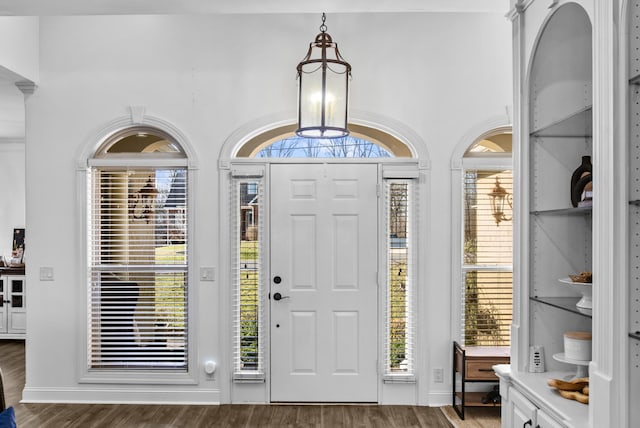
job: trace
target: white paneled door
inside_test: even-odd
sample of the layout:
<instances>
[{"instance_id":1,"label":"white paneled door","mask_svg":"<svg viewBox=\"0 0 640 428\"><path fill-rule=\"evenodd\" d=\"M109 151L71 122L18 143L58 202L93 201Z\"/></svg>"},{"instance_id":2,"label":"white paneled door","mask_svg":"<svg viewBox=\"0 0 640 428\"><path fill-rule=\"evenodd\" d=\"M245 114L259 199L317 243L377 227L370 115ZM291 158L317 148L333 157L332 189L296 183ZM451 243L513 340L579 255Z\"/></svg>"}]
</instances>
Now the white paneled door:
<instances>
[{"instance_id":1,"label":"white paneled door","mask_svg":"<svg viewBox=\"0 0 640 428\"><path fill-rule=\"evenodd\" d=\"M299 165L271 164L271 276L270 280L271 402L377 402L377 382L376 367L378 334L377 273L378 224L377 165L357 164L311 164Z\"/></svg>"}]
</instances>

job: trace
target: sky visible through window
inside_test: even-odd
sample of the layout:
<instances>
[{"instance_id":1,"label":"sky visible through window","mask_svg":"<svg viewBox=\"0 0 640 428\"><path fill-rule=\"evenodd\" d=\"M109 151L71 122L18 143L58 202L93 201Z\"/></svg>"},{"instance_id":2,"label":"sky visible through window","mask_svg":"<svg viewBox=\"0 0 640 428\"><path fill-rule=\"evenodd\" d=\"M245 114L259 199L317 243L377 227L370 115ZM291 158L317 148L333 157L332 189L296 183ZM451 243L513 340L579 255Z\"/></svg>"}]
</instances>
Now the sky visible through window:
<instances>
[{"instance_id":1,"label":"sky visible through window","mask_svg":"<svg viewBox=\"0 0 640 428\"><path fill-rule=\"evenodd\" d=\"M312 139L296 136L292 136L277 141L265 147L258 152L256 158L386 158L393 157L391 153L380 146L367 140L350 136L340 138L322 139Z\"/></svg>"}]
</instances>

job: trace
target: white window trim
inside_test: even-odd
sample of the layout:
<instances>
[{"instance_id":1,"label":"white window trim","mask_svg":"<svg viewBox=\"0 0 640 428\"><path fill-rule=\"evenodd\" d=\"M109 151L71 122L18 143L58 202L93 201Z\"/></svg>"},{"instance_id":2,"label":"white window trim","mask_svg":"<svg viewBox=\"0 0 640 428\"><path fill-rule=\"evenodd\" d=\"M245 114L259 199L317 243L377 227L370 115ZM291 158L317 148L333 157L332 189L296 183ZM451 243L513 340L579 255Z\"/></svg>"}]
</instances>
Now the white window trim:
<instances>
[{"instance_id":1,"label":"white window trim","mask_svg":"<svg viewBox=\"0 0 640 428\"><path fill-rule=\"evenodd\" d=\"M259 306L258 333L259 341L258 356L259 362L256 370L237 370L237 352L239 352L238 335L238 320L235 314L239 299L238 279L232 274L230 284L232 299L232 350L231 359L233 367L232 373L233 383L265 383L267 368L266 364L268 348L268 325L265 321L269 306L265 290L268 286L267 273L268 265L266 261L267 246L265 240L267 226L265 222L268 217L265 209L266 189L265 174L263 168L248 167L235 169L231 171L229 183L229 204L231 208L229 212L229 248L230 262L234 263L231 258L236 256L239 252L239 240L237 204L238 200L236 183L251 180L260 182L258 186L259 190L258 194L261 199L259 205L260 209L258 222L259 250L258 272L259 290L258 302Z\"/></svg>"},{"instance_id":2,"label":"white window trim","mask_svg":"<svg viewBox=\"0 0 640 428\"><path fill-rule=\"evenodd\" d=\"M264 384L260 392L250 392L248 396L255 397L257 393L265 403L269 401L270 375L270 352L269 332L265 330L264 364L265 374L247 375L245 379L233 374L233 356L235 339L233 313L234 291L230 285L232 281L231 268L231 200L229 191L234 177L254 177L264 175L270 163L302 163L300 159L264 159L242 158L228 161L219 161L220 193L220 259L219 282L226 285L220 288L220 300L229 304L221 306L221 343L227 344L222 358L227 362L220 367L221 374L233 385L231 389L223 392L222 403L229 403L233 401L232 396L244 396L245 392L243 384ZM414 179L414 217L418 211L424 214L419 220L422 227L418 225L417 216L414 222L414 260L418 259L420 254L426 254L426 238L429 213L424 204L428 199L428 188L425 184L428 180L430 170L428 162L420 162L416 159L390 158L384 160L374 159L331 159L337 163L375 163L379 165L381 177ZM415 333L414 338L414 372L410 374L396 374L384 375L385 348L384 344L386 287L382 286L385 280L382 267L387 265L380 262L381 271L379 275L379 343L378 350L379 372L379 380L381 384L417 384L418 374L428 372L426 358L420 357L426 355L427 347L423 338L423 333ZM427 322L427 313L414 309L426 306L426 285L414 287L413 303L415 316L413 321L415 329ZM421 278L425 278L429 267L427 262L415 263L414 278L415 284L421 284ZM269 187L267 178L265 183L263 220L265 225L269 225ZM417 403L424 405L428 404L427 391L417 391ZM270 324L269 311L265 310L263 324L267 330ZM263 243L269 242L269 228L265 226ZM328 159L308 159L309 163L326 163ZM380 242L381 248L378 254L385 258L384 248L385 242ZM384 218L384 204L380 204L379 219ZM268 270L269 257L266 253L263 262ZM385 225L380 221L380 228ZM270 280L265 274L265 281Z\"/></svg>"},{"instance_id":3,"label":"white window trim","mask_svg":"<svg viewBox=\"0 0 640 428\"><path fill-rule=\"evenodd\" d=\"M417 383L417 378L419 335L418 328L419 324L418 297L418 265L417 261L418 243L418 221L420 217L419 212L418 183L419 171L415 166L409 165L402 166L398 165L383 165L383 177L384 197L381 204L382 231L380 236L385 238L380 240L380 254L384 257L384 261L380 263L380 267L384 272L379 281L382 286L380 295L384 310L380 311L381 324L382 352L382 383ZM409 240L409 258L408 262L411 267L409 277L410 286L408 296L408 324L407 328L409 351L409 371L392 373L388 370L389 344L387 316L388 309L389 281L388 251L390 247L387 226L388 216L386 200L387 185L394 182L404 182L409 184L408 189Z\"/></svg>"},{"instance_id":4,"label":"white window trim","mask_svg":"<svg viewBox=\"0 0 640 428\"><path fill-rule=\"evenodd\" d=\"M80 217L77 223L77 245L84 262L77 265L76 282L82 286L79 292L81 309L78 313L77 323L82 338L78 342L77 359L82 363L78 365L78 382L82 384L165 385L193 385L198 384L197 358L198 350L196 338L198 337L196 301L198 303L197 270L195 263L189 263L187 273L190 286L188 297L188 337L187 372L173 372L166 370L155 372L148 370L136 370L99 372L90 369L88 364L89 356L88 331L91 313L89 297L86 288L90 263L89 256L88 221L90 198L88 193L91 188L91 169L98 166L141 167L150 166L163 167L167 166L188 167L187 184L190 192L194 194L197 165L190 145L181 132L164 120L143 115L145 125L157 128L172 136L185 151L186 158L174 159L160 159L156 161L138 158L102 159L93 157L95 148L115 133L140 124L132 118L121 118L113 121L85 147L76 167L76 212ZM195 198L189 197L188 202L188 242L190 242L188 260L195 260L193 253L195 246L194 232Z\"/></svg>"}]
</instances>

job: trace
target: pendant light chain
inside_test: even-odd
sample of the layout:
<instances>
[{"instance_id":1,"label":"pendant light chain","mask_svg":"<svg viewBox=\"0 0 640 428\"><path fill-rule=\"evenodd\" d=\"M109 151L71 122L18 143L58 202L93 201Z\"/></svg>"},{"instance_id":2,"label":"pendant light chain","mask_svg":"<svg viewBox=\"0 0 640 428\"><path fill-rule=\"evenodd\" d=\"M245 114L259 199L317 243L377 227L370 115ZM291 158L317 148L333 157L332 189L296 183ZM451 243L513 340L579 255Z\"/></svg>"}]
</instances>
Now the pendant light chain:
<instances>
[{"instance_id":1,"label":"pendant light chain","mask_svg":"<svg viewBox=\"0 0 640 428\"><path fill-rule=\"evenodd\" d=\"M324 12L322 15L322 23L319 29L322 33L326 33L327 29L327 27L325 23L326 19L326 15Z\"/></svg>"}]
</instances>

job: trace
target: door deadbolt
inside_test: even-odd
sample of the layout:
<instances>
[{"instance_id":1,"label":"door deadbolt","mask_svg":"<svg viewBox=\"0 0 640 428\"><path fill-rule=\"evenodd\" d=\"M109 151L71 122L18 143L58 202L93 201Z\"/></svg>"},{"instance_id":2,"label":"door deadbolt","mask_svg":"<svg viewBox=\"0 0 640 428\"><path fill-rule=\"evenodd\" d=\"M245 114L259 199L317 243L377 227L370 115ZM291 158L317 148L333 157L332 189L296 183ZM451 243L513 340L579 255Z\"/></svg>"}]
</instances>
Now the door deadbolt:
<instances>
[{"instance_id":1,"label":"door deadbolt","mask_svg":"<svg viewBox=\"0 0 640 428\"><path fill-rule=\"evenodd\" d=\"M273 278L273 282L276 284L280 284L282 280L280 276L276 276Z\"/></svg>"}]
</instances>

